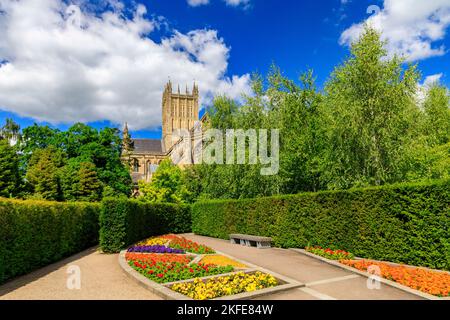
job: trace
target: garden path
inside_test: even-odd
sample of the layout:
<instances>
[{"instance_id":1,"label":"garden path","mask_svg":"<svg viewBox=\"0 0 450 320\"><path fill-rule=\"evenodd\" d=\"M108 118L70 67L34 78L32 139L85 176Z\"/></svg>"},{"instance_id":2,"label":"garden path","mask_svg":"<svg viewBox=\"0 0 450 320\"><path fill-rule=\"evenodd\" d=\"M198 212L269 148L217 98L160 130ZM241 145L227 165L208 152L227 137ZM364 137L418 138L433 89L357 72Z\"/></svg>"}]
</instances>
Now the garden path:
<instances>
[{"instance_id":1,"label":"garden path","mask_svg":"<svg viewBox=\"0 0 450 320\"><path fill-rule=\"evenodd\" d=\"M78 254L8 282L0 287L0 299L13 300L19 299L60 300L155 300L160 298L129 280L128 276L123 272L119 265L117 254L109 255L99 253L95 247ZM79 290L71 290L67 288L67 282L70 276L69 271L73 271L72 266L78 266L81 274L81 285Z\"/></svg>"},{"instance_id":2,"label":"garden path","mask_svg":"<svg viewBox=\"0 0 450 320\"><path fill-rule=\"evenodd\" d=\"M231 244L229 241L190 234L182 235L190 240L204 244L224 253L249 262L256 265L296 280L306 284L305 288L294 289L269 296L257 298L258 299L313 300L321 299L324 300L372 300L407 300L420 299L420 297L410 294L398 289L382 284L380 290L371 290L367 288L367 278L357 275L353 273L325 263L315 259L290 250L276 248L266 249L260 249Z\"/></svg>"},{"instance_id":3,"label":"garden path","mask_svg":"<svg viewBox=\"0 0 450 320\"><path fill-rule=\"evenodd\" d=\"M111 255L101 254L95 247L81 253L8 282L0 287L0 299L36 299L45 300L49 299L66 300L70 299L123 300L129 299L138 300L155 300L160 298L130 280L120 268L117 254ZM366 285L367 279L336 267L329 265L318 260L289 250L275 248L267 249L259 249L230 244L228 241L189 234L185 234L186 238L212 247L217 250L291 278L306 284L304 288L294 289L257 299L315 300L320 299L381 299L385 300L394 299L419 299L419 297L381 283L381 290L369 290ZM78 266L81 273L81 290L71 290L67 289L68 272L72 266Z\"/></svg>"}]
</instances>

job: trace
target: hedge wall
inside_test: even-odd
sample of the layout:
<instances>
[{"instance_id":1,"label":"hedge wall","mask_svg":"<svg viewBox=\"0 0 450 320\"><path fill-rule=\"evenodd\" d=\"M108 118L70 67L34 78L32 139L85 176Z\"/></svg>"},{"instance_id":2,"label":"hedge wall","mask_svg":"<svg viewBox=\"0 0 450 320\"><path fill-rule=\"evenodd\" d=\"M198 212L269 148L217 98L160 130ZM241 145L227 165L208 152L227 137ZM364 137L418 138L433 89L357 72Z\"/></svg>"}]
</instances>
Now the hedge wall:
<instances>
[{"instance_id":1,"label":"hedge wall","mask_svg":"<svg viewBox=\"0 0 450 320\"><path fill-rule=\"evenodd\" d=\"M181 206L169 204L155 204L143 203L136 200L120 199L116 199L110 198L103 201L102 209L100 215L100 246L104 252L111 253L118 252L125 247L135 242L154 235L159 235L169 233L180 233L191 232L191 211L189 206Z\"/></svg>"},{"instance_id":2,"label":"hedge wall","mask_svg":"<svg viewBox=\"0 0 450 320\"><path fill-rule=\"evenodd\" d=\"M98 219L99 205L84 203L62 203L42 201L25 201L4 199L0 198L0 284L8 279L31 271L59 260L65 257L83 250L98 243L98 236L99 226Z\"/></svg>"},{"instance_id":3,"label":"hedge wall","mask_svg":"<svg viewBox=\"0 0 450 320\"><path fill-rule=\"evenodd\" d=\"M242 233L273 237L276 246L302 248L308 245L317 245L348 250L361 257L450 270L450 180L421 184L407 184L345 191L310 193L296 195L232 201L214 201L197 203L192 207L193 233L226 239L230 233Z\"/></svg>"}]
</instances>

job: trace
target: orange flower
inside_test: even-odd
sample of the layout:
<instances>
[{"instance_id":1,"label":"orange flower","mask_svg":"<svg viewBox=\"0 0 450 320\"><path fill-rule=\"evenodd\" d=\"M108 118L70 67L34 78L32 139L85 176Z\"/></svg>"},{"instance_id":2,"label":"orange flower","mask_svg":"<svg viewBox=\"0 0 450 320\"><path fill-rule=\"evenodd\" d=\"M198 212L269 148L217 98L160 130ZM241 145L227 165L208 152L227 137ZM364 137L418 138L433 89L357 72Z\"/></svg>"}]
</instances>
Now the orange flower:
<instances>
[{"instance_id":1,"label":"orange flower","mask_svg":"<svg viewBox=\"0 0 450 320\"><path fill-rule=\"evenodd\" d=\"M396 266L392 266L386 263L367 260L342 260L339 262L362 271L367 271L370 266L377 266L380 270L382 277L399 283L414 289L440 297L446 297L450 295L450 274L443 272L439 272L416 267Z\"/></svg>"}]
</instances>

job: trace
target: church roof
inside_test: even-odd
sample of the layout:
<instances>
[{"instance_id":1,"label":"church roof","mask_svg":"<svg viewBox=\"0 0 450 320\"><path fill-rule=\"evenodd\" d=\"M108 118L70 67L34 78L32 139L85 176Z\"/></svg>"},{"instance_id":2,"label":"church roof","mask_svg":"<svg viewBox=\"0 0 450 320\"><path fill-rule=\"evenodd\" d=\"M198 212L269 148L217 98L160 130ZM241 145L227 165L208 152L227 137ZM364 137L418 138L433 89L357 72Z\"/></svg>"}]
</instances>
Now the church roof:
<instances>
[{"instance_id":1,"label":"church roof","mask_svg":"<svg viewBox=\"0 0 450 320\"><path fill-rule=\"evenodd\" d=\"M133 139L134 144L134 148L133 152L136 153L154 153L158 154L163 153L163 147L162 140L152 139Z\"/></svg>"}]
</instances>

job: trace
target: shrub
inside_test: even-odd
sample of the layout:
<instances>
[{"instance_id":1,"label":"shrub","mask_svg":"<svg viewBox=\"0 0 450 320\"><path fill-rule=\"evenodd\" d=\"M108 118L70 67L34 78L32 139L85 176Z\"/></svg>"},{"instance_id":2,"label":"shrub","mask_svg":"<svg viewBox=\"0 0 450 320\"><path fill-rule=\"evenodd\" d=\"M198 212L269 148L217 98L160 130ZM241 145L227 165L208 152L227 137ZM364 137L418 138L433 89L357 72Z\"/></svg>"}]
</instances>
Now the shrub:
<instances>
[{"instance_id":1,"label":"shrub","mask_svg":"<svg viewBox=\"0 0 450 320\"><path fill-rule=\"evenodd\" d=\"M0 198L0 284L8 279L31 271L37 268L50 264L72 254L79 252L98 243L98 234L99 228L98 219L99 205L84 203L62 203L43 201L33 201L9 200Z\"/></svg>"},{"instance_id":2,"label":"shrub","mask_svg":"<svg viewBox=\"0 0 450 320\"><path fill-rule=\"evenodd\" d=\"M416 184L404 184L343 191L335 191L241 200L199 202L192 206L193 233L226 239L232 232L273 237L275 245L286 248L293 247L321 246L336 249L343 249L365 258L390 261L434 268L450 270L450 180Z\"/></svg>"},{"instance_id":3,"label":"shrub","mask_svg":"<svg viewBox=\"0 0 450 320\"><path fill-rule=\"evenodd\" d=\"M117 252L129 245L151 236L169 233L183 233L191 231L191 215L190 206L158 203L146 203L135 200L106 198L103 202L100 217L100 245L103 251L109 253Z\"/></svg>"}]
</instances>

